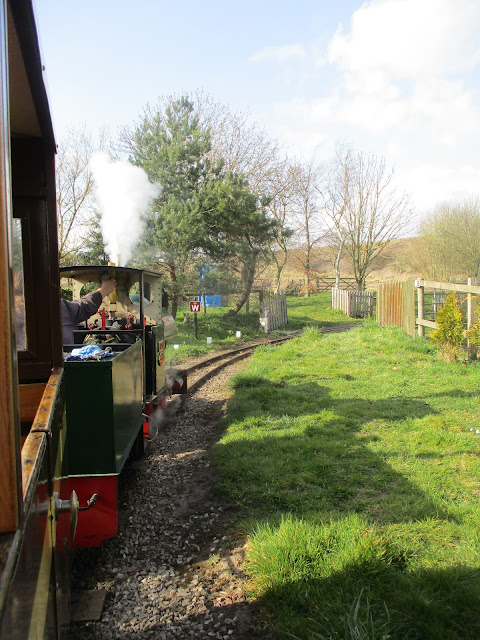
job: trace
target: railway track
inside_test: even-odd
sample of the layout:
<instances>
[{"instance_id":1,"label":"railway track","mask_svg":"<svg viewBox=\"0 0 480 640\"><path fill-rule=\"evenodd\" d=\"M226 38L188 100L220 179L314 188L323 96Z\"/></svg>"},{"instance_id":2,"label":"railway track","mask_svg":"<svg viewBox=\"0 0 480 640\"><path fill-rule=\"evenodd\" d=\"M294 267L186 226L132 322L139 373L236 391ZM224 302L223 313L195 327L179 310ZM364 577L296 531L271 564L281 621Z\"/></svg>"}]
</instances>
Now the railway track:
<instances>
[{"instance_id":1,"label":"railway track","mask_svg":"<svg viewBox=\"0 0 480 640\"><path fill-rule=\"evenodd\" d=\"M295 332L286 336L254 342L219 353L201 360L186 368L188 384L188 392L193 393L212 376L216 374L224 368L233 364L249 356L258 347L264 345L278 345L298 336L299 332Z\"/></svg>"},{"instance_id":2,"label":"railway track","mask_svg":"<svg viewBox=\"0 0 480 640\"><path fill-rule=\"evenodd\" d=\"M69 640L185 640L270 640L262 619L244 591L245 541L229 527L236 506L214 492L216 476L210 461L211 450L219 439L218 422L223 416L229 396L228 379L241 365L240 361L262 344L279 344L298 335L291 334L285 337L251 343L209 357L188 366L189 392L184 395L185 411L173 411L166 419L157 438L148 447L145 457L126 468L121 480L121 507L119 532L116 537L103 543L101 548L79 550L74 573L74 588L79 599L84 598L89 604L97 597L100 601L96 616L77 608L78 614L71 627ZM346 330L346 326L326 328L323 333ZM231 364L233 371L221 371Z\"/></svg>"},{"instance_id":3,"label":"railway track","mask_svg":"<svg viewBox=\"0 0 480 640\"><path fill-rule=\"evenodd\" d=\"M188 392L193 393L200 387L210 378L224 368L233 364L247 357L257 348L264 345L269 345L273 346L282 344L287 341L298 336L301 331L295 331L285 336L273 338L266 340L257 341L216 354L199 361L186 368L188 384ZM320 328L320 333L338 333L350 330L358 326L358 323L345 324L328 326Z\"/></svg>"}]
</instances>

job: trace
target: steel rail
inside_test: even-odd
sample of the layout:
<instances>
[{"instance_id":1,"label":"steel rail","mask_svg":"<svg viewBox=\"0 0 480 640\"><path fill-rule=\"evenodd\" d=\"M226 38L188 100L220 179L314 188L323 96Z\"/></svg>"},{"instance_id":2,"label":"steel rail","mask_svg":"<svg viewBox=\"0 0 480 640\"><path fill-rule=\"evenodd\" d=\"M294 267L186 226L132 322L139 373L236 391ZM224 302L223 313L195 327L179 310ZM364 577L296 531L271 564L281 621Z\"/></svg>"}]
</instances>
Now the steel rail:
<instances>
[{"instance_id":1,"label":"steel rail","mask_svg":"<svg viewBox=\"0 0 480 640\"><path fill-rule=\"evenodd\" d=\"M197 379L191 384L188 385L188 389L185 395L193 393L211 377L226 367L249 356L254 349L264 345L278 345L296 337L300 334L300 331L295 331L288 335L270 339L253 342L240 347L236 347L204 359L186 368L187 378L195 372L203 368L210 367L216 363L220 363L215 367L211 368L207 373ZM333 325L320 328L320 333L337 333L349 330L359 326L358 322L349 324Z\"/></svg>"},{"instance_id":2,"label":"steel rail","mask_svg":"<svg viewBox=\"0 0 480 640\"><path fill-rule=\"evenodd\" d=\"M255 342L250 344L228 350L214 356L205 359L195 364L190 367L186 368L187 377L199 370L216 364L217 365L209 369L205 374L201 376L192 383L188 385L188 389L186 395L193 393L211 377L226 367L247 357L257 348L264 345L274 345L281 344L297 336L298 332L287 336Z\"/></svg>"}]
</instances>

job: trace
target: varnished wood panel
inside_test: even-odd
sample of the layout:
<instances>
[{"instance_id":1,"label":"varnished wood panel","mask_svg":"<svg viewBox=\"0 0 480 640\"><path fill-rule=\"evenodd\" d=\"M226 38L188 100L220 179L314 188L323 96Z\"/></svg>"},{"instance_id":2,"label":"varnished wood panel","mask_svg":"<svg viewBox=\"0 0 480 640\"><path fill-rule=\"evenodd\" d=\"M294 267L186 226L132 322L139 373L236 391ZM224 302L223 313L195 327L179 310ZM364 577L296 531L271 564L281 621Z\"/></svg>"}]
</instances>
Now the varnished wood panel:
<instances>
[{"instance_id":1,"label":"varnished wood panel","mask_svg":"<svg viewBox=\"0 0 480 640\"><path fill-rule=\"evenodd\" d=\"M33 422L40 404L46 385L43 383L34 383L30 384L21 384L19 390L20 414L20 422Z\"/></svg>"}]
</instances>

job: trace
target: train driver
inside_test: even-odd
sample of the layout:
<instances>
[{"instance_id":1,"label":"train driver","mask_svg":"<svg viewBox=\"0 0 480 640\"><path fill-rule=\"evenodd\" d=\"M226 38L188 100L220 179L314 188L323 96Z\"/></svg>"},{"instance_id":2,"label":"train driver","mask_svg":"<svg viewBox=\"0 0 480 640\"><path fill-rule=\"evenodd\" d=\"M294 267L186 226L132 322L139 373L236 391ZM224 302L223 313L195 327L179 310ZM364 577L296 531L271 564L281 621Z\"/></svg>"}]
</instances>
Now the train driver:
<instances>
[{"instance_id":1,"label":"train driver","mask_svg":"<svg viewBox=\"0 0 480 640\"><path fill-rule=\"evenodd\" d=\"M63 344L74 344L74 336L73 331L77 324L87 319L91 316L96 313L101 304L103 299L115 289L115 281L113 278L108 280L104 280L98 289L75 301L68 301L61 299L62 326Z\"/></svg>"}]
</instances>

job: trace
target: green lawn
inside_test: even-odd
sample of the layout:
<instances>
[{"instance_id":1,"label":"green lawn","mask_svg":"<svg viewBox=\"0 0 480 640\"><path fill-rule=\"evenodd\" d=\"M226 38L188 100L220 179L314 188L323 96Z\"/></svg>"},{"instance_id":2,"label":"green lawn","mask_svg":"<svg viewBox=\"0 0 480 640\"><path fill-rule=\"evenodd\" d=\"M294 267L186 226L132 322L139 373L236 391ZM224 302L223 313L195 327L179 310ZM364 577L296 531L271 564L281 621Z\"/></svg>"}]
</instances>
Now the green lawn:
<instances>
[{"instance_id":1,"label":"green lawn","mask_svg":"<svg viewBox=\"0 0 480 640\"><path fill-rule=\"evenodd\" d=\"M242 310L235 316L227 318L223 317L230 307L208 308L206 314L202 310L197 317L197 340L194 336L193 315L189 313L189 306L185 305L179 309L177 316L177 323L179 334L167 347L166 355L168 364L176 364L191 357L200 355L223 348L230 348L241 343L266 337L259 323L258 297L253 296L249 314ZM314 326L318 327L346 323L355 321L338 311L331 311L331 293L325 292L307 298L287 297L287 305L289 322L287 327L282 328L279 332L299 330L307 326ZM212 344L207 346L206 341L207 336L212 337ZM184 323L183 319L186 312L191 322ZM236 331L241 331L241 338L236 338ZM173 344L179 345L177 349L173 349Z\"/></svg>"},{"instance_id":2,"label":"green lawn","mask_svg":"<svg viewBox=\"0 0 480 640\"><path fill-rule=\"evenodd\" d=\"M221 439L213 453L221 490L240 506L239 529L249 536L248 570L250 587L265 609L267 619L273 619L280 637L315 639L471 640L480 638L480 521L478 503L480 488L480 416L480 363L449 364L441 360L425 340L410 338L400 330L379 328L371 321L347 333L323 335L311 327L300 337L276 348L260 347L243 373L233 380L234 393ZM309 326L321 323L307 300L298 300L298 318L309 318Z\"/></svg>"}]
</instances>

